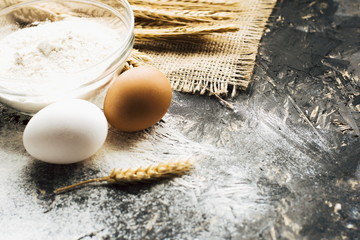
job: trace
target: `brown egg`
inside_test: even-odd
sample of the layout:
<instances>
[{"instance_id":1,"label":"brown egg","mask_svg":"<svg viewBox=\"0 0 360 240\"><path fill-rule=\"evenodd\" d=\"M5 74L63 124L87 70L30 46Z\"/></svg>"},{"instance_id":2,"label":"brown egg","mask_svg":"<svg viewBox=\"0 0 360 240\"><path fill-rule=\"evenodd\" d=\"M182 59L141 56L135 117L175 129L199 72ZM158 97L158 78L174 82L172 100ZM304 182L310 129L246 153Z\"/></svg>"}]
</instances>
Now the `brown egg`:
<instances>
[{"instance_id":1,"label":"brown egg","mask_svg":"<svg viewBox=\"0 0 360 240\"><path fill-rule=\"evenodd\" d=\"M115 128L122 131L131 132L142 130L151 126L158 122L166 113L171 103L172 95L172 90L169 81L165 75L154 67L146 67L142 66L128 70L120 75L111 85L106 95L104 103L104 113L109 123Z\"/></svg>"}]
</instances>

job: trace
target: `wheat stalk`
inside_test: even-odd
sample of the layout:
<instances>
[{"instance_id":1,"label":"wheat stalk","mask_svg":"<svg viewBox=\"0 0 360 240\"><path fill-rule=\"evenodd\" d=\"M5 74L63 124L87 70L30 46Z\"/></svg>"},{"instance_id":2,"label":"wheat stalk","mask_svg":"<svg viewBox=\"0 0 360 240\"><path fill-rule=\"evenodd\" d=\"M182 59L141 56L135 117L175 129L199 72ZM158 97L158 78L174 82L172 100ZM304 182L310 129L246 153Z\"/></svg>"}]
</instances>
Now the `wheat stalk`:
<instances>
[{"instance_id":1,"label":"wheat stalk","mask_svg":"<svg viewBox=\"0 0 360 240\"><path fill-rule=\"evenodd\" d=\"M44 8L38 7L28 7L26 8L21 8L23 9L13 11L13 17L18 21L22 23L30 23L38 21L43 21L47 20L54 21L58 16L56 13L50 10Z\"/></svg>"},{"instance_id":2,"label":"wheat stalk","mask_svg":"<svg viewBox=\"0 0 360 240\"><path fill-rule=\"evenodd\" d=\"M140 167L136 169L121 169L119 170L113 169L109 175L104 177L92 179L87 180L64 187L59 188L54 191L54 193L58 193L72 189L85 184L97 182L104 182L120 184L133 183L140 183L150 181L158 180L182 175L191 170L193 165L189 160L185 160L187 161L182 161L162 163L157 165L151 165L145 168L144 167Z\"/></svg>"},{"instance_id":3,"label":"wheat stalk","mask_svg":"<svg viewBox=\"0 0 360 240\"><path fill-rule=\"evenodd\" d=\"M236 18L235 17L234 13L230 12L205 11L203 10L199 11L183 10L175 9L177 10L159 9L154 8L134 5L132 6L134 13L135 17L138 21L134 22L141 22L145 20L150 20L158 22L177 24L180 24L192 22L211 22L221 20L228 20Z\"/></svg>"},{"instance_id":4,"label":"wheat stalk","mask_svg":"<svg viewBox=\"0 0 360 240\"><path fill-rule=\"evenodd\" d=\"M239 30L239 27L228 23L237 18L235 13L239 7L234 7L239 5L239 1L217 0L131 0L136 21L135 37L139 40L164 40L168 39L177 40L177 36L181 42L184 36L191 36L198 37L214 33L230 32ZM13 14L16 19L24 23L41 20L61 20L65 11L67 15L73 15L66 5L60 3L56 5L56 10L46 8L47 4L27 8ZM104 13L97 10L99 9L87 9L86 14L103 17ZM116 8L120 8L118 0L100 0ZM5 0L6 5L14 4L15 0ZM152 27L158 26L157 30Z\"/></svg>"},{"instance_id":5,"label":"wheat stalk","mask_svg":"<svg viewBox=\"0 0 360 240\"><path fill-rule=\"evenodd\" d=\"M199 9L203 10L207 10L214 11L215 8L217 12L218 11L239 11L234 8L240 5L240 2L235 0L233 1L227 0L213 1L215 0L209 1L200 1L196 0L192 1L176 0L167 0L163 1L155 0L129 0L130 5L143 6L147 6L159 9L159 8L164 9L176 9L199 10ZM114 2L113 0L109 3ZM106 2L108 1L102 0Z\"/></svg>"},{"instance_id":6,"label":"wheat stalk","mask_svg":"<svg viewBox=\"0 0 360 240\"><path fill-rule=\"evenodd\" d=\"M140 65L145 65L152 62L152 60L149 56L144 53L134 49L131 53L126 62L124 66L120 72L121 73L132 68L142 66Z\"/></svg>"},{"instance_id":7,"label":"wheat stalk","mask_svg":"<svg viewBox=\"0 0 360 240\"><path fill-rule=\"evenodd\" d=\"M48 8L48 5L44 4L37 4L36 6L24 7L20 9L13 11L13 17L18 21L26 24L39 21L44 21L48 20L52 21L59 20L63 19L62 12L67 9L63 4L59 3L53 4L51 9ZM22 2L24 2L24 0L3 0L4 2L4 6L8 6Z\"/></svg>"},{"instance_id":8,"label":"wheat stalk","mask_svg":"<svg viewBox=\"0 0 360 240\"><path fill-rule=\"evenodd\" d=\"M218 33L238 31L239 27L231 23L225 23L223 24L205 25L183 26L177 26L169 27L164 29L160 28L143 28L139 27L134 30L136 39L141 41L152 40L180 39L183 37L198 35L197 36L210 34L211 33Z\"/></svg>"}]
</instances>

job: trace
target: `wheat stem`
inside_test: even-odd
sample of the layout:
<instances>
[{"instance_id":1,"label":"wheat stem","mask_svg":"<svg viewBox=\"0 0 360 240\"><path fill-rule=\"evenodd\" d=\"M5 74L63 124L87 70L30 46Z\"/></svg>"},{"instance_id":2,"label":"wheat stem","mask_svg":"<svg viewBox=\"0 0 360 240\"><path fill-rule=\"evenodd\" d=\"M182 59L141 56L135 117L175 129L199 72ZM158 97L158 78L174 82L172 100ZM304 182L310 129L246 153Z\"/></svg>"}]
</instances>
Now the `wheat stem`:
<instances>
[{"instance_id":1,"label":"wheat stem","mask_svg":"<svg viewBox=\"0 0 360 240\"><path fill-rule=\"evenodd\" d=\"M141 6L137 6L133 5L132 7L136 18L142 21L135 21L135 23L144 21L145 19L156 21L167 23L178 24L193 22L210 22L220 20L225 20L236 19L234 13L229 12L207 11L202 10L200 11L183 10L175 9L177 10L161 9L156 9L148 7Z\"/></svg>"},{"instance_id":2,"label":"wheat stem","mask_svg":"<svg viewBox=\"0 0 360 240\"><path fill-rule=\"evenodd\" d=\"M114 169L112 171L109 175L104 177L91 179L83 181L67 186L56 189L53 193L58 193L66 191L77 187L83 185L90 183L97 182L104 182L121 184L122 183L139 183L148 181L152 180L156 180L178 176L182 175L191 170L192 168L192 163L188 160L182 161L162 163L157 165L151 165L145 168L144 167L140 167L136 169L122 169L118 170Z\"/></svg>"},{"instance_id":3,"label":"wheat stem","mask_svg":"<svg viewBox=\"0 0 360 240\"><path fill-rule=\"evenodd\" d=\"M239 6L239 1L237 0L231 1L227 0L217 1L200 1L196 0L192 1L174 0L173 1L169 0L162 1L156 0L130 0L131 5L142 6L149 6L153 8L159 9L175 9L200 10L198 9L205 10L212 10L216 9L216 11L229 11L229 9L233 10L236 8L233 8Z\"/></svg>"},{"instance_id":4,"label":"wheat stem","mask_svg":"<svg viewBox=\"0 0 360 240\"><path fill-rule=\"evenodd\" d=\"M137 40L164 40L168 39L181 41L183 37L191 36L200 37L206 34L230 32L239 30L240 24L233 24L237 23L239 4L237 1L213 0L147 0L132 0L131 2L136 19L135 24L135 35ZM20 11L14 12L13 17L17 20L26 23L30 23L34 21L44 20L48 19L53 21L62 19L66 16L74 14L77 15L83 13L84 9L70 9L65 5L58 3L55 10L53 5L44 5L25 8ZM107 14L94 8L85 10L85 15L90 15L103 18ZM118 4L118 0L100 0L116 8L121 8ZM9 5L13 4L15 0L5 0L5 4ZM232 22L232 27L228 24ZM152 26L157 26L156 30Z\"/></svg>"},{"instance_id":5,"label":"wheat stem","mask_svg":"<svg viewBox=\"0 0 360 240\"><path fill-rule=\"evenodd\" d=\"M106 177L91 179L79 182L68 186L59 188L54 191L54 193L58 193L72 189L82 185L95 182L99 182L108 181L109 177L110 176L106 176Z\"/></svg>"},{"instance_id":6,"label":"wheat stem","mask_svg":"<svg viewBox=\"0 0 360 240\"><path fill-rule=\"evenodd\" d=\"M152 62L152 60L149 56L144 53L137 50L133 49L124 66L119 73L121 73L127 70L144 65L145 65Z\"/></svg>"},{"instance_id":7,"label":"wheat stem","mask_svg":"<svg viewBox=\"0 0 360 240\"><path fill-rule=\"evenodd\" d=\"M221 23L223 24L205 25L207 26L201 25L197 26L197 25L185 27L169 27L165 29L149 28L135 28L135 38L138 40L150 40L154 39L159 40L165 40L171 38L173 39L178 38L197 35L205 35L213 33L232 32L239 30L239 26L229 23Z\"/></svg>"}]
</instances>

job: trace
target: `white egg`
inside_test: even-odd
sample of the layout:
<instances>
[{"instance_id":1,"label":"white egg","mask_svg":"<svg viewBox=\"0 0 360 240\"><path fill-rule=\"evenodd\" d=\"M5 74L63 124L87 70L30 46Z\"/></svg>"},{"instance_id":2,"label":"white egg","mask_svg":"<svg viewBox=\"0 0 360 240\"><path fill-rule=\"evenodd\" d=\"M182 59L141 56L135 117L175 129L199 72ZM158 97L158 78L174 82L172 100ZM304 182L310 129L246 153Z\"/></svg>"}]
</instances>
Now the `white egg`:
<instances>
[{"instance_id":1,"label":"white egg","mask_svg":"<svg viewBox=\"0 0 360 240\"><path fill-rule=\"evenodd\" d=\"M29 154L35 158L45 162L57 164L68 164L78 162L87 159L98 151L104 143L107 135L108 129L107 121L103 113L98 107L91 103L84 100L76 99L72 99L54 103L41 110L32 117L25 129L23 135L23 143L26 150Z\"/></svg>"}]
</instances>

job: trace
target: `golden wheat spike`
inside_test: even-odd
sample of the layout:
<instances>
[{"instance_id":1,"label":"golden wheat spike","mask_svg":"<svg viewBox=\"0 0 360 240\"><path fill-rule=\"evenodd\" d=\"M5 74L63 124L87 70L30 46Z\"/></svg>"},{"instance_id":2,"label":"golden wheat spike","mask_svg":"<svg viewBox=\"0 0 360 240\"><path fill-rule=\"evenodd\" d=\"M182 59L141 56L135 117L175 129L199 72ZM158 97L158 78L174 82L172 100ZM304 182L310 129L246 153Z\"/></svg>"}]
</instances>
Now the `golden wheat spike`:
<instances>
[{"instance_id":1,"label":"golden wheat spike","mask_svg":"<svg viewBox=\"0 0 360 240\"><path fill-rule=\"evenodd\" d=\"M134 5L132 6L134 14L137 19L147 20L146 19L159 22L166 23L179 24L193 22L209 22L221 20L228 20L235 19L236 15L231 12L219 12L211 10L212 11L197 10L197 11L173 9L156 9L146 6L138 6ZM141 21L134 21L137 22L143 22Z\"/></svg>"},{"instance_id":2,"label":"golden wheat spike","mask_svg":"<svg viewBox=\"0 0 360 240\"><path fill-rule=\"evenodd\" d=\"M164 28L135 28L135 38L138 40L150 40L154 39L159 40L165 40L171 38L179 38L189 36L201 35L205 35L213 33L232 32L239 30L239 26L237 26L231 23L223 23L219 24L209 25L203 26L205 25L182 27L177 27L179 26Z\"/></svg>"},{"instance_id":3,"label":"golden wheat spike","mask_svg":"<svg viewBox=\"0 0 360 240\"><path fill-rule=\"evenodd\" d=\"M152 60L149 56L144 53L134 49L129 56L120 72L121 73L127 70L144 65L149 64L153 61Z\"/></svg>"},{"instance_id":4,"label":"golden wheat spike","mask_svg":"<svg viewBox=\"0 0 360 240\"><path fill-rule=\"evenodd\" d=\"M191 170L193 166L189 159L184 161L179 161L173 162L161 163L157 165L151 165L145 168L144 167L140 167L136 169L123 169L117 170L113 169L109 175L104 177L92 179L87 180L64 187L56 189L53 193L58 193L69 190L82 185L95 182L104 182L121 184L128 183L139 183L148 181L152 180L156 180L178 176L182 175Z\"/></svg>"},{"instance_id":5,"label":"golden wheat spike","mask_svg":"<svg viewBox=\"0 0 360 240\"><path fill-rule=\"evenodd\" d=\"M213 0L164 0L166 1L158 0L129 0L131 5L142 6L148 6L159 9L159 8L164 9L187 9L196 10L200 9L205 10L212 10L216 9L216 11L230 11L228 10L234 11L235 7L239 6L240 4L238 0L221 0L217 1Z\"/></svg>"}]
</instances>

